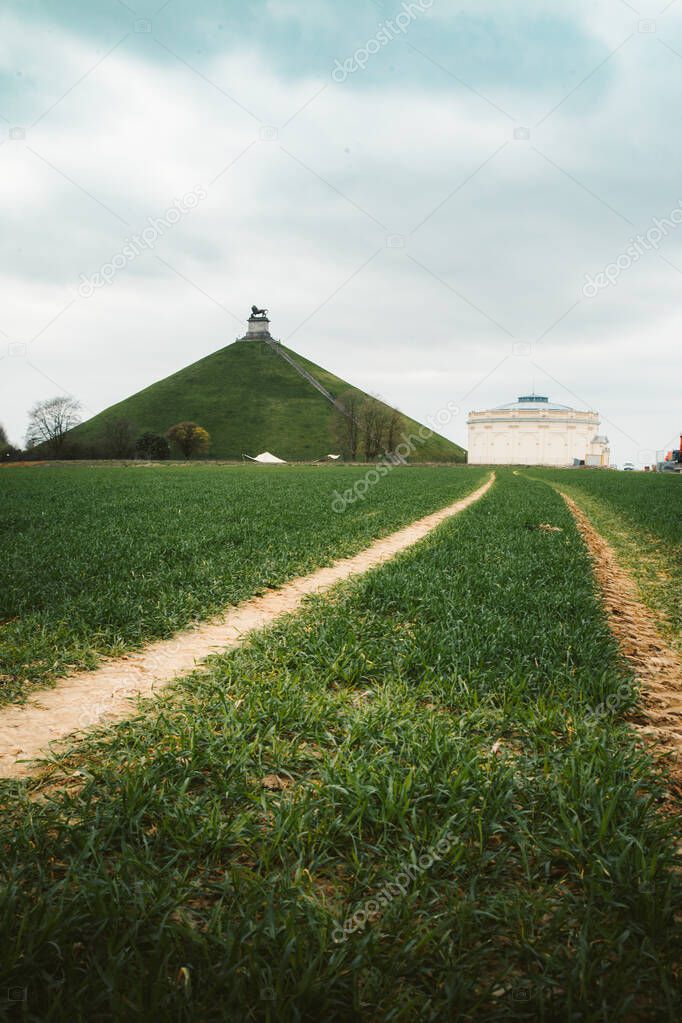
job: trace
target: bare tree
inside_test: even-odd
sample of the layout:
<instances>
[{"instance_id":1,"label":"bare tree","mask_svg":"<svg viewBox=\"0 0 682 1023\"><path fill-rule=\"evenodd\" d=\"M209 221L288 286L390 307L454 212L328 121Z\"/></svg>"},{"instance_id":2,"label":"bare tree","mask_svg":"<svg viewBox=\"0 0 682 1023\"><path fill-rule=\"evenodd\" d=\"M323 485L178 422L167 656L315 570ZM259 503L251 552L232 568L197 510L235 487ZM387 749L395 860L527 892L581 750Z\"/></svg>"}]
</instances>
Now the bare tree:
<instances>
[{"instance_id":1,"label":"bare tree","mask_svg":"<svg viewBox=\"0 0 682 1023\"><path fill-rule=\"evenodd\" d=\"M377 452L376 437L380 427L378 423L378 409L371 400L367 400L363 409L361 421L362 423L364 452L366 461L370 461L376 456Z\"/></svg>"},{"instance_id":2,"label":"bare tree","mask_svg":"<svg viewBox=\"0 0 682 1023\"><path fill-rule=\"evenodd\" d=\"M358 418L360 406L360 398L356 391L348 391L339 397L339 403L344 411L339 410L335 423L335 439L341 448L345 458L356 461L359 443L359 425Z\"/></svg>"},{"instance_id":3,"label":"bare tree","mask_svg":"<svg viewBox=\"0 0 682 1023\"><path fill-rule=\"evenodd\" d=\"M390 417L389 412L384 405L374 398L365 398L359 410L359 421L362 438L362 443L366 460L370 461L374 459L383 451Z\"/></svg>"},{"instance_id":4,"label":"bare tree","mask_svg":"<svg viewBox=\"0 0 682 1023\"><path fill-rule=\"evenodd\" d=\"M104 449L106 457L127 459L133 456L135 449L135 441L137 433L135 426L130 420L121 418L107 421L105 425L103 435Z\"/></svg>"},{"instance_id":5,"label":"bare tree","mask_svg":"<svg viewBox=\"0 0 682 1023\"><path fill-rule=\"evenodd\" d=\"M387 431L386 452L393 453L396 447L399 442L400 432L405 430L405 420L402 414L399 410L394 408L390 411Z\"/></svg>"},{"instance_id":6,"label":"bare tree","mask_svg":"<svg viewBox=\"0 0 682 1023\"><path fill-rule=\"evenodd\" d=\"M393 452L400 441L400 432L405 426L404 416L397 409L391 408L375 397L364 397L356 392L348 391L338 400L345 410L336 417L334 437L348 460L357 460L359 450L363 453L365 460L370 461L385 452Z\"/></svg>"},{"instance_id":7,"label":"bare tree","mask_svg":"<svg viewBox=\"0 0 682 1023\"><path fill-rule=\"evenodd\" d=\"M57 457L63 452L67 433L80 422L80 402L69 396L59 396L37 402L29 412L29 424L26 437L27 448L45 444L46 452L53 457Z\"/></svg>"}]
</instances>

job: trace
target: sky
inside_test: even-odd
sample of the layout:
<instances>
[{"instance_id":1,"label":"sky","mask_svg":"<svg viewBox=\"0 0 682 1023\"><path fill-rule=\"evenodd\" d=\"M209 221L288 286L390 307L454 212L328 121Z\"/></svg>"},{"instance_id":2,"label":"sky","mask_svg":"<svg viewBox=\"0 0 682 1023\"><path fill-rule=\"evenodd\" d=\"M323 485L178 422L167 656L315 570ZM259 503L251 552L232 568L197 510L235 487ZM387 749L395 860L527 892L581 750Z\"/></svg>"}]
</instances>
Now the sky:
<instances>
[{"instance_id":1,"label":"sky","mask_svg":"<svg viewBox=\"0 0 682 1023\"><path fill-rule=\"evenodd\" d=\"M22 444L31 405L56 394L71 394L82 403L84 418L236 340L254 303L269 308L272 334L296 351L423 422L454 403L460 409L442 432L466 447L466 415L535 391L567 405L598 410L616 462L649 463L682 432L680 371L682 263L682 132L682 0L554 0L345 0L259 0L237 3L130 0L3 0L0 22L0 419L13 442Z\"/></svg>"}]
</instances>

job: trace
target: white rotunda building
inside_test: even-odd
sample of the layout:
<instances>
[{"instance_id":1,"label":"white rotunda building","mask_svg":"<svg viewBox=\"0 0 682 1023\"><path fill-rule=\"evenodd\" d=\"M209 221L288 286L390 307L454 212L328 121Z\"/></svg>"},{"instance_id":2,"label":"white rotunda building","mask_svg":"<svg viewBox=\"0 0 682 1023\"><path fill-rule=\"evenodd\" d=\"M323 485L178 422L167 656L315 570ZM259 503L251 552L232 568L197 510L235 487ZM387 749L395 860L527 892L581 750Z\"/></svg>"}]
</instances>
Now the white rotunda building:
<instances>
[{"instance_id":1,"label":"white rotunda building","mask_svg":"<svg viewBox=\"0 0 682 1023\"><path fill-rule=\"evenodd\" d=\"M609 466L609 439L599 433L600 420L598 412L577 410L565 405L551 402L548 397L533 394L519 397L516 401L485 411L471 411L468 417L468 464L528 465L569 466L579 464L594 466Z\"/></svg>"}]
</instances>

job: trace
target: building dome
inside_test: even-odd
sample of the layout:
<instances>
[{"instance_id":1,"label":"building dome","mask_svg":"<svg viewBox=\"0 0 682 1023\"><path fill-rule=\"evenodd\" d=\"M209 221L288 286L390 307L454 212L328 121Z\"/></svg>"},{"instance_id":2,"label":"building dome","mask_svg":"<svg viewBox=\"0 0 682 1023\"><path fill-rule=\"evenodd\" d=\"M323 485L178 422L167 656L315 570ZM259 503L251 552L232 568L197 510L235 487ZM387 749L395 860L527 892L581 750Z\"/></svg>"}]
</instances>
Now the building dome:
<instances>
[{"instance_id":1,"label":"building dome","mask_svg":"<svg viewBox=\"0 0 682 1023\"><path fill-rule=\"evenodd\" d=\"M516 401L500 405L488 410L470 412L468 417L469 449L469 464L508 464L564 466L578 464L600 466L609 464L608 438L599 434L599 416L597 412L577 410L569 406L553 402L546 396L532 394L519 396Z\"/></svg>"},{"instance_id":2,"label":"building dome","mask_svg":"<svg viewBox=\"0 0 682 1023\"><path fill-rule=\"evenodd\" d=\"M512 402L495 407L494 411L520 409L518 410L561 411L577 411L568 406L550 402L547 396L533 395L527 396L519 396L515 402Z\"/></svg>"}]
</instances>

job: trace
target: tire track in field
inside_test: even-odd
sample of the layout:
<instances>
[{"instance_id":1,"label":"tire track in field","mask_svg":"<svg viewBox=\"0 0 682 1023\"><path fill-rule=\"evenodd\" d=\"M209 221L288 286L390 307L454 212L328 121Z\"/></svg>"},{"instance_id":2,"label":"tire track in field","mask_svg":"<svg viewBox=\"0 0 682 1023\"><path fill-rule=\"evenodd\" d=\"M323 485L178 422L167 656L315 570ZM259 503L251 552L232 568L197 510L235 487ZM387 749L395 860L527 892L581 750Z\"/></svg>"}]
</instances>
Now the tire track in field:
<instances>
[{"instance_id":1,"label":"tire track in field","mask_svg":"<svg viewBox=\"0 0 682 1023\"><path fill-rule=\"evenodd\" d=\"M682 783L682 660L657 629L655 617L640 599L636 583L620 565L612 548L593 526L586 515L571 497L559 490L574 518L590 553L611 630L617 638L622 652L634 669L641 686L641 719L633 721L642 733L660 749L671 754L671 767L677 784Z\"/></svg>"},{"instance_id":2,"label":"tire track in field","mask_svg":"<svg viewBox=\"0 0 682 1023\"><path fill-rule=\"evenodd\" d=\"M20 706L8 706L0 710L0 778L19 778L35 774L41 765L30 763L51 745L97 725L107 725L129 717L135 710L134 697L149 695L181 676L194 671L199 661L242 644L250 632L268 625L280 616L297 610L306 596L321 593L340 581L380 565L424 538L436 527L482 498L494 483L494 471L482 486L454 503L424 517L388 536L377 540L361 552L291 581L280 588L243 602L216 619L180 633L173 639L153 642L139 652L105 662L95 670L80 672L57 681L54 688L42 690Z\"/></svg>"}]
</instances>

